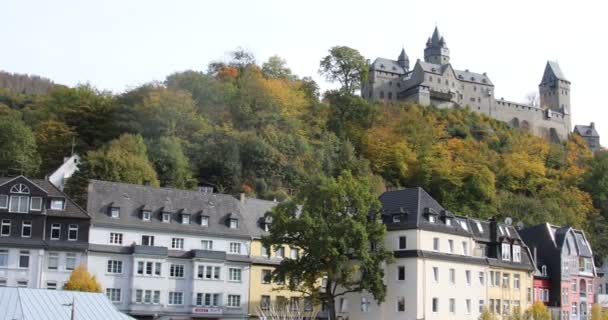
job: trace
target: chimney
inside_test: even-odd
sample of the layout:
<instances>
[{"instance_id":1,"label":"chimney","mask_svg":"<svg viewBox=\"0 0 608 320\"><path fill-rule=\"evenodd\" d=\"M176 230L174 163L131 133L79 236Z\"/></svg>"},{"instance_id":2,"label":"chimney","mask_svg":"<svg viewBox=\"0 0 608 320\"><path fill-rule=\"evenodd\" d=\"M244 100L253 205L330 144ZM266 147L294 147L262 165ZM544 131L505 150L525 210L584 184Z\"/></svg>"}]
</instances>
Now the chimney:
<instances>
[{"instance_id":1,"label":"chimney","mask_svg":"<svg viewBox=\"0 0 608 320\"><path fill-rule=\"evenodd\" d=\"M245 202L246 196L245 198L245 193L240 193L240 202L243 203Z\"/></svg>"},{"instance_id":2,"label":"chimney","mask_svg":"<svg viewBox=\"0 0 608 320\"><path fill-rule=\"evenodd\" d=\"M534 246L533 251L533 255L534 263L537 264L538 264L537 255L537 248L538 247Z\"/></svg>"},{"instance_id":3,"label":"chimney","mask_svg":"<svg viewBox=\"0 0 608 320\"><path fill-rule=\"evenodd\" d=\"M591 121L590 126L593 130L595 127L595 126L594 122L592 122Z\"/></svg>"},{"instance_id":4,"label":"chimney","mask_svg":"<svg viewBox=\"0 0 608 320\"><path fill-rule=\"evenodd\" d=\"M144 180L143 183L144 186L150 186L151 185L150 180Z\"/></svg>"}]
</instances>

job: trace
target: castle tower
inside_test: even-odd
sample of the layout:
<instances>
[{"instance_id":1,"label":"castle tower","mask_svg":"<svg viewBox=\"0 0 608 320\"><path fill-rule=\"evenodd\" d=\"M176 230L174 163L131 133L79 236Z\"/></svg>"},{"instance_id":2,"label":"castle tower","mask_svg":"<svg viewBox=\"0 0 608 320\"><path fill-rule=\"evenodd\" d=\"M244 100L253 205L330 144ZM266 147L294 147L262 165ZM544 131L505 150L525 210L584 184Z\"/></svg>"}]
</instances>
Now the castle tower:
<instances>
[{"instance_id":1,"label":"castle tower","mask_svg":"<svg viewBox=\"0 0 608 320\"><path fill-rule=\"evenodd\" d=\"M397 60L400 66L404 68L406 72L409 71L409 67L410 61L409 63L409 58L406 53L404 49L405 48L403 48Z\"/></svg>"},{"instance_id":2,"label":"castle tower","mask_svg":"<svg viewBox=\"0 0 608 320\"><path fill-rule=\"evenodd\" d=\"M432 37L428 39L424 53L424 58L425 62L430 63L443 65L449 63L449 50L443 37L440 35L437 27L435 27Z\"/></svg>"},{"instance_id":3,"label":"castle tower","mask_svg":"<svg viewBox=\"0 0 608 320\"><path fill-rule=\"evenodd\" d=\"M563 74L557 62L549 61L548 60L543 77L539 86L539 90L541 107L566 114L570 114L570 83Z\"/></svg>"}]
</instances>

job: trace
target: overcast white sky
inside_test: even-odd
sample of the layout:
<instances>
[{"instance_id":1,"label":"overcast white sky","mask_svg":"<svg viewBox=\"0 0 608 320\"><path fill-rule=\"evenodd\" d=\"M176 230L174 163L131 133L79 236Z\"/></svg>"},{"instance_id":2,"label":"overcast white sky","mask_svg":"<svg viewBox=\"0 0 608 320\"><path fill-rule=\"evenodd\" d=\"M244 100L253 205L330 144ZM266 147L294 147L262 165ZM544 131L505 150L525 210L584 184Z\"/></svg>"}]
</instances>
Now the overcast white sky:
<instances>
[{"instance_id":1,"label":"overcast white sky","mask_svg":"<svg viewBox=\"0 0 608 320\"><path fill-rule=\"evenodd\" d=\"M205 70L210 61L224 58L229 51L239 46L254 52L260 62L275 54L285 58L294 72L301 76L313 76L325 88L331 87L317 75L318 62L331 46L346 45L357 49L368 58L382 57L396 58L403 45L412 61L422 57L425 43L437 24L451 51L451 62L455 68L487 73L495 85L496 97L523 102L527 93L537 90L547 60L557 60L566 76L572 83L572 112L575 124L587 124L594 120L604 140L608 142L608 122L604 95L608 92L608 83L602 75L608 74L608 21L604 1L513 0L505 1L410 1L375 1L282 0L270 1L102 0L95 1L73 0L3 0L0 4L0 70L41 75L63 84L71 85L88 82L99 88L118 92L154 80L163 80L169 73L188 69Z\"/></svg>"}]
</instances>

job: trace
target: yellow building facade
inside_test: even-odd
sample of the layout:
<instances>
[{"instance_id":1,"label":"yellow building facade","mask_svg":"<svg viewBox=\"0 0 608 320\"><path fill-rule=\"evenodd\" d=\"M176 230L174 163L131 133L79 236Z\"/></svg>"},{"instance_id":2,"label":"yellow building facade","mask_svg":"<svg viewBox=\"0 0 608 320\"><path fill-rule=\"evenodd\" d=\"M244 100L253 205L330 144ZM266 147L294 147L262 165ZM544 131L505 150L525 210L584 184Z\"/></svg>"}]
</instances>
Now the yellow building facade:
<instances>
[{"instance_id":1,"label":"yellow building facade","mask_svg":"<svg viewBox=\"0 0 608 320\"><path fill-rule=\"evenodd\" d=\"M533 275L531 271L512 268L494 266L490 266L488 273L488 303L486 307L500 319L507 319L508 315L512 314L518 310L522 313L532 305L533 301L532 293L533 291Z\"/></svg>"}]
</instances>

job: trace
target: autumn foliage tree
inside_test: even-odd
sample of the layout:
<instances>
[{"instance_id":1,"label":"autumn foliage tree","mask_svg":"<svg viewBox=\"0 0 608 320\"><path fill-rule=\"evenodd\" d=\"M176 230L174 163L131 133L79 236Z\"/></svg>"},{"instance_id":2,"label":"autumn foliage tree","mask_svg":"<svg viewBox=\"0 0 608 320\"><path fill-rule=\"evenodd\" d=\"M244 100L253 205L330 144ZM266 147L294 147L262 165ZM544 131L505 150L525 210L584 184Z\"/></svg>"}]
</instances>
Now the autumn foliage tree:
<instances>
[{"instance_id":1,"label":"autumn foliage tree","mask_svg":"<svg viewBox=\"0 0 608 320\"><path fill-rule=\"evenodd\" d=\"M95 276L90 274L83 265L78 265L72 272L68 280L64 285L64 290L76 291L91 292L101 292L102 288Z\"/></svg>"},{"instance_id":2,"label":"autumn foliage tree","mask_svg":"<svg viewBox=\"0 0 608 320\"><path fill-rule=\"evenodd\" d=\"M551 316L550 312L543 302L539 301L536 301L533 305L529 307L529 309L525 312L524 316L526 320L551 320Z\"/></svg>"}]
</instances>

